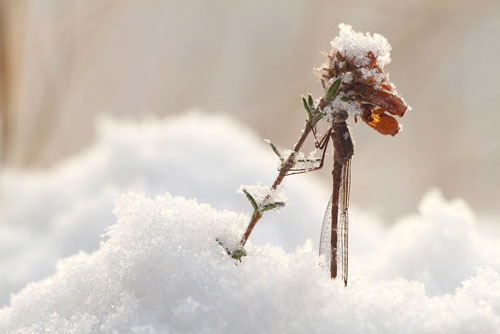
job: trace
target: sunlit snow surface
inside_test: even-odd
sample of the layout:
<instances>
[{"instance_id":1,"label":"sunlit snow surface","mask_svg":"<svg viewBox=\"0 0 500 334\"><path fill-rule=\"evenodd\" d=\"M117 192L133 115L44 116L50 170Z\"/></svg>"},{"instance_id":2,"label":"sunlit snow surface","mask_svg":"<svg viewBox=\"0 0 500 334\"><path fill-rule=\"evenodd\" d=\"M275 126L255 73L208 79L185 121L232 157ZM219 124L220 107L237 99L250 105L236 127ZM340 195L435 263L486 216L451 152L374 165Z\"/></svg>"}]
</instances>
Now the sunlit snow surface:
<instances>
[{"instance_id":1,"label":"sunlit snow surface","mask_svg":"<svg viewBox=\"0 0 500 334\"><path fill-rule=\"evenodd\" d=\"M186 116L165 120L151 119L139 122L104 119L99 123L97 139L93 146L47 171L3 171L0 175L0 260L0 307L8 303L9 294L16 292L30 282L54 274L57 260L82 250L93 251L98 249L101 235L116 219L113 214L114 200L130 190L141 191L150 196L162 195L166 192L209 203L215 208L251 213L252 207L244 195L236 192L242 184L272 183L277 173L275 155L266 143L250 130L226 118L192 113ZM252 235L252 241L262 244L267 243L280 246L289 251L302 244L306 238L318 239L324 208L329 198L328 189L321 186L310 175L286 179L288 207L276 213L268 214Z\"/></svg>"},{"instance_id":2,"label":"sunlit snow surface","mask_svg":"<svg viewBox=\"0 0 500 334\"><path fill-rule=\"evenodd\" d=\"M228 120L194 114L171 120L153 120L140 123L107 120L94 147L47 172L30 173L4 172L0 179L3 199L9 199L0 216L0 291L4 301L28 282L47 278L29 285L11 299L10 305L0 310L0 333L158 333L175 332L302 333L432 332L495 333L500 327L500 237L478 233L475 217L464 202L444 200L438 191L432 191L423 199L417 212L387 227L370 214L352 207L350 221L350 282L348 288L331 281L318 265L317 244L322 215L328 198L328 189L320 187L310 175L286 178L288 206L277 213L266 213L247 246L248 256L238 265L226 255L214 239L238 240L249 217L225 209L249 213L252 209L244 196L235 192L240 184L270 183L276 172L273 154L256 136ZM216 207L169 195L165 191L178 195L195 197ZM113 200L130 189L141 191L120 196L113 213ZM56 260L86 250L60 262L55 273ZM99 235L107 234L99 248Z\"/></svg>"}]
</instances>

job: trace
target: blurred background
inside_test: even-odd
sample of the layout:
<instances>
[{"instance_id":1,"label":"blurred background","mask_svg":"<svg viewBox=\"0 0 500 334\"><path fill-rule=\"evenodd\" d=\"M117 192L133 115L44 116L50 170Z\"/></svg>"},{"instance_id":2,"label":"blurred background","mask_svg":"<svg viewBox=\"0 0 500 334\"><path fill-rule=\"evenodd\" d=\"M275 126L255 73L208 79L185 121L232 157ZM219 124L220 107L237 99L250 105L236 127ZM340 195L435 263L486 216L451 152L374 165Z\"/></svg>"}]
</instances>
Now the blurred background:
<instances>
[{"instance_id":1,"label":"blurred background","mask_svg":"<svg viewBox=\"0 0 500 334\"><path fill-rule=\"evenodd\" d=\"M355 30L381 33L392 44L392 63L386 67L399 92L413 108L401 121L405 130L395 137L383 137L362 123L352 125L356 143L353 163L351 199L357 205L376 211L383 217L393 219L414 210L424 192L433 187L441 188L446 197L463 197L481 216L490 217L499 214L500 182L500 115L496 99L500 91L500 67L498 63L500 47L500 1L315 1L297 0L253 1L218 0L160 1L5 0L0 2L0 76L1 168L49 168L62 159L88 146L93 142L96 116L104 113L138 120L150 114L165 116L182 113L195 108L207 113L228 114L256 131L263 138L270 138L281 149L291 148L300 133L305 117L299 96L310 92L316 97L322 92L313 69L323 63L332 39L337 35L339 23L351 24ZM330 185L329 167L316 175Z\"/></svg>"}]
</instances>

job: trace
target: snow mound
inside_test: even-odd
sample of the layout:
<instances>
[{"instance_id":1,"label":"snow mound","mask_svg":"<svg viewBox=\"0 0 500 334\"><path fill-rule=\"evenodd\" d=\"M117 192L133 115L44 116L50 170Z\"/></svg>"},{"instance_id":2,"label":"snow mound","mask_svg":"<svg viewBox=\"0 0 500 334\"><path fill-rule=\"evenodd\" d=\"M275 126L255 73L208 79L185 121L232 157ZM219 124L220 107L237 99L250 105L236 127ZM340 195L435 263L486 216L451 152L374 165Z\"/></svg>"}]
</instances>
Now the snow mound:
<instances>
[{"instance_id":1,"label":"snow mound","mask_svg":"<svg viewBox=\"0 0 500 334\"><path fill-rule=\"evenodd\" d=\"M369 216L355 216L351 221L350 231L352 236L350 240L352 259L350 267L355 274L361 274L376 280L403 278L422 282L428 295L442 295L453 292L461 282L475 274L477 268L487 265L500 272L500 237L496 234L486 234L480 231L475 217L466 203L458 199L447 202L439 190L432 190L423 197L418 212L401 219L389 227L385 227Z\"/></svg>"},{"instance_id":2,"label":"snow mound","mask_svg":"<svg viewBox=\"0 0 500 334\"><path fill-rule=\"evenodd\" d=\"M281 212L267 213L256 228L247 247L248 255L238 266L214 240L221 239L226 244L239 241L248 216L218 210L226 209L250 213L252 209L244 195L235 193L239 185L272 181L276 175L276 158L271 149L256 135L227 118L192 113L181 117L140 121L102 120L95 145L47 171L4 170L0 174L1 205L0 216L0 305L29 282L43 280L29 285L12 298L10 305L0 311L0 333L70 333L259 332L361 332L494 332L499 325L500 303L499 281L500 263L500 239L498 235L481 233L471 209L462 200L446 201L438 190L431 191L424 197L417 212L390 225L384 224L373 214L350 205L349 288L329 281L327 275L319 269L316 248L329 189L320 185L312 175L290 177L285 180L287 205ZM109 239L103 243L100 237L116 219L112 214L115 198L131 189L142 194L122 196L115 210L119 222L109 229ZM166 192L211 203L212 207L168 195L151 199Z\"/></svg>"},{"instance_id":3,"label":"snow mound","mask_svg":"<svg viewBox=\"0 0 500 334\"><path fill-rule=\"evenodd\" d=\"M494 333L500 328L500 274L492 268L480 268L474 277L464 281L455 293L438 297L427 297L423 284L406 280L376 281L355 277L347 288L329 278L318 266L318 258L309 241L293 253L287 253L278 247L247 244L248 255L241 264L230 259L214 238L238 239L249 217L226 211L217 211L206 204L167 195L151 199L144 195L129 193L118 200L115 212L119 222L108 229L106 241L92 254L81 253L59 262L56 274L42 281L30 284L12 299L10 307L0 310L0 333L159 333L182 332L205 333L321 333L334 331L341 333L401 333L405 332Z\"/></svg>"},{"instance_id":4,"label":"snow mound","mask_svg":"<svg viewBox=\"0 0 500 334\"><path fill-rule=\"evenodd\" d=\"M99 248L100 236L106 227L116 222L112 213L114 200L122 194L132 190L142 192L153 197L167 192L210 203L214 208L232 210L238 212L251 212L252 208L245 196L236 192L241 184L271 183L277 174L275 155L259 136L228 117L191 112L181 116L162 119L151 118L140 121L103 118L99 120L96 141L94 145L47 170L0 170L0 306L7 304L11 293L17 292L29 282L39 280L54 273L57 260L82 251L91 252ZM330 195L314 178L309 175L304 177L292 177L286 180L288 206L278 213L269 213L252 234L252 241L280 246L289 251L302 244L307 237L317 241L324 207Z\"/></svg>"}]
</instances>

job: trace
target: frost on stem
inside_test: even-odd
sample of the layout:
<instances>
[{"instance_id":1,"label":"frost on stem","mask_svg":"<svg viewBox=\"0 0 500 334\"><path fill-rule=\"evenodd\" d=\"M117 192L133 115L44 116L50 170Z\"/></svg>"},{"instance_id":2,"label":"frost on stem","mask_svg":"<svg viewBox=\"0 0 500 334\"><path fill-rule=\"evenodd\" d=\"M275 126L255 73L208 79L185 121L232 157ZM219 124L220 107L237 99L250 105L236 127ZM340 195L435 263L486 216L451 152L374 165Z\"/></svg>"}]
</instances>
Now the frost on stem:
<instances>
[{"instance_id":1,"label":"frost on stem","mask_svg":"<svg viewBox=\"0 0 500 334\"><path fill-rule=\"evenodd\" d=\"M276 189L272 189L272 187L263 185L259 183L256 185L250 186L246 185L242 185L238 190L239 193L245 194L255 211L262 212L273 209L278 209L284 207L286 202L285 190L282 185L278 186Z\"/></svg>"},{"instance_id":2,"label":"frost on stem","mask_svg":"<svg viewBox=\"0 0 500 334\"><path fill-rule=\"evenodd\" d=\"M302 152L297 152L294 156L294 169L298 169L302 170L307 171L317 168L319 163L321 162L321 158L318 154L318 150L312 150L307 156ZM285 160L294 152L291 150L286 150L282 153Z\"/></svg>"},{"instance_id":3,"label":"frost on stem","mask_svg":"<svg viewBox=\"0 0 500 334\"><path fill-rule=\"evenodd\" d=\"M241 248L244 246L250 234L258 220L263 216L263 212L274 209L278 209L285 206L285 194L284 187L277 184L270 187L259 184L253 186L241 186L238 192L244 193L254 209L248 226L240 241ZM230 254L235 258L235 254L234 251Z\"/></svg>"},{"instance_id":4,"label":"frost on stem","mask_svg":"<svg viewBox=\"0 0 500 334\"><path fill-rule=\"evenodd\" d=\"M356 119L359 117L370 126L382 134L396 135L401 129L397 121L392 115L402 117L410 108L396 90L395 86L390 82L388 74L384 70L384 66L391 62L390 53L391 47L385 37L378 34L374 34L355 32L350 25L339 24L340 34L331 41L332 49L328 55L328 61L319 69L322 79L326 82L326 87L330 87L335 82L341 78L342 84L335 99L322 109L322 112L330 121L339 110L345 110Z\"/></svg>"},{"instance_id":5,"label":"frost on stem","mask_svg":"<svg viewBox=\"0 0 500 334\"><path fill-rule=\"evenodd\" d=\"M265 142L269 144L276 155L278 156L279 160L278 170L282 169L284 164L293 154L293 160L292 164L294 168L302 170L307 171L317 168L319 163L321 162L321 158L318 154L318 151L316 150L311 151L307 156L302 152L295 152L292 150L286 150L280 153L276 147L269 139L265 139Z\"/></svg>"}]
</instances>

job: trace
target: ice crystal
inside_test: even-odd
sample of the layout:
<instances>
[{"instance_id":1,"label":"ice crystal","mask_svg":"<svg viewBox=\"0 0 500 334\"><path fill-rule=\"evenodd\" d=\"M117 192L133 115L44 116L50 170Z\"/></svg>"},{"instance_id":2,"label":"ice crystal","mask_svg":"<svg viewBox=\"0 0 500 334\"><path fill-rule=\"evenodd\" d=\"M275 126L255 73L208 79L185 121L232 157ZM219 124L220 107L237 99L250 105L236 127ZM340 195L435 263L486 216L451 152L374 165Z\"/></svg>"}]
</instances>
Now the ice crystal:
<instances>
[{"instance_id":1,"label":"ice crystal","mask_svg":"<svg viewBox=\"0 0 500 334\"><path fill-rule=\"evenodd\" d=\"M237 192L242 193L246 191L252 196L256 203L258 208L264 208L270 205L277 204L277 208L280 208L284 206L286 202L286 193L285 189L283 185L279 185L275 190L271 186L263 185L260 182L255 185L241 185Z\"/></svg>"}]
</instances>

